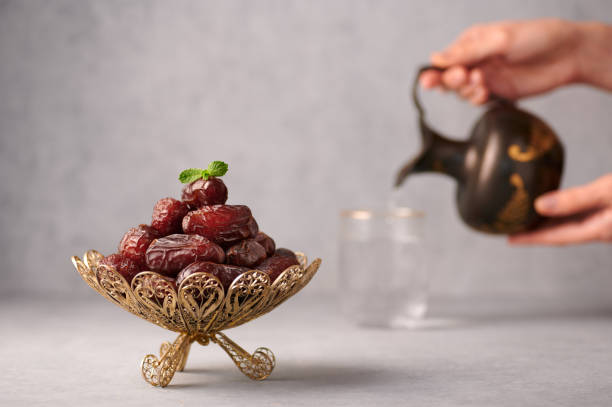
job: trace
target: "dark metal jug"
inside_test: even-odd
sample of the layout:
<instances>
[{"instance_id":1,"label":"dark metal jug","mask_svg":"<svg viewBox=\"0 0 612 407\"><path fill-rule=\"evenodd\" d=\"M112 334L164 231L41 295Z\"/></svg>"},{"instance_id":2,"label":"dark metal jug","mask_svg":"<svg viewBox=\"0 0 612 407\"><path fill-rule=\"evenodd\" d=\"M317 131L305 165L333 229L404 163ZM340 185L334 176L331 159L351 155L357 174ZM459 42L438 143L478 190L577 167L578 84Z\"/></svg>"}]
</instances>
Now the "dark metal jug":
<instances>
[{"instance_id":1,"label":"dark metal jug","mask_svg":"<svg viewBox=\"0 0 612 407\"><path fill-rule=\"evenodd\" d=\"M413 99L419 115L419 124L423 145L420 153L399 171L395 184L398 188L410 174L424 172L438 172L454 177L458 184L456 198L460 216L467 225L482 232L505 234L515 233L533 227L541 218L536 212L533 205L535 198L544 193L559 188L564 160L564 149L555 133L545 122L532 114L517 108L511 101L493 97L486 111L473 127L470 137L465 141L452 140L439 134L426 123L423 109L418 96L418 79L421 73L428 69L440 69L433 67L422 67L418 72L413 85Z\"/></svg>"}]
</instances>

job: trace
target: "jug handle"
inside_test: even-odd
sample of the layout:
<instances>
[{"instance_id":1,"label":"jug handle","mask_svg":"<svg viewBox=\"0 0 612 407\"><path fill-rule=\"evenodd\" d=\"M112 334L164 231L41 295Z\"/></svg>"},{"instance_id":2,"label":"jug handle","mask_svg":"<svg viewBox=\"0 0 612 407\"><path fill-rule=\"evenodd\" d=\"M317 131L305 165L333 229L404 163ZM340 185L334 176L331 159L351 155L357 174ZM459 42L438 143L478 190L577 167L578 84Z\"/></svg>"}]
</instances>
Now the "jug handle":
<instances>
[{"instance_id":1,"label":"jug handle","mask_svg":"<svg viewBox=\"0 0 612 407\"><path fill-rule=\"evenodd\" d=\"M442 172L455 178L460 182L462 178L462 172L459 167L454 158L449 160L450 157L458 157L463 155L467 149L468 143L465 141L459 141L447 138L433 129L425 120L425 112L419 96L419 79L421 74L425 71L429 70L444 71L444 68L426 65L419 68L415 77L412 88L412 96L414 105L418 111L419 127L421 135L422 145L420 153L412 160L407 163L401 168L396 177L395 184L396 188L400 186L410 173L416 172L435 171ZM492 103L507 104L512 104L513 102L495 95L491 95L490 99ZM435 162L440 163L446 162L446 166L443 165L436 170Z\"/></svg>"},{"instance_id":2,"label":"jug handle","mask_svg":"<svg viewBox=\"0 0 612 407\"><path fill-rule=\"evenodd\" d=\"M443 68L431 65L424 65L419 68L413 83L412 92L412 96L414 104L418 111L419 117L422 121L425 113L422 104L420 100L418 89L419 89L419 79L422 73L428 70L434 70L440 72L444 72L446 68ZM489 102L496 103L513 104L513 101L507 99L495 94L490 94L489 98Z\"/></svg>"}]
</instances>

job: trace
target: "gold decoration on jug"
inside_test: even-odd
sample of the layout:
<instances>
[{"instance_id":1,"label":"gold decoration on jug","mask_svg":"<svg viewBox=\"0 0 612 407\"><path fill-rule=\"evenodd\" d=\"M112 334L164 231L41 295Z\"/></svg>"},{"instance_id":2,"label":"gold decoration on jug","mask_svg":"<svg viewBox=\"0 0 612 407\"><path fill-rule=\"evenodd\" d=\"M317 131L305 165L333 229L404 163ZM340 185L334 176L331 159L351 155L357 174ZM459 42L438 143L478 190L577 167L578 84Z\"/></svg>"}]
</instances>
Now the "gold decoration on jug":
<instances>
[{"instance_id":1,"label":"gold decoration on jug","mask_svg":"<svg viewBox=\"0 0 612 407\"><path fill-rule=\"evenodd\" d=\"M522 225L527 217L530 207L529 196L525 188L523 180L519 174L513 173L509 179L510 184L514 186L515 190L510 198L498 215L498 219L494 224L494 228L500 229L504 229L514 225Z\"/></svg>"},{"instance_id":2,"label":"gold decoration on jug","mask_svg":"<svg viewBox=\"0 0 612 407\"><path fill-rule=\"evenodd\" d=\"M521 147L517 144L513 144L508 147L508 156L516 161L523 162L531 161L539 157L551 149L556 144L556 137L547 126L539 121L534 121L531 126L529 136L529 141L525 151L522 151Z\"/></svg>"}]
</instances>

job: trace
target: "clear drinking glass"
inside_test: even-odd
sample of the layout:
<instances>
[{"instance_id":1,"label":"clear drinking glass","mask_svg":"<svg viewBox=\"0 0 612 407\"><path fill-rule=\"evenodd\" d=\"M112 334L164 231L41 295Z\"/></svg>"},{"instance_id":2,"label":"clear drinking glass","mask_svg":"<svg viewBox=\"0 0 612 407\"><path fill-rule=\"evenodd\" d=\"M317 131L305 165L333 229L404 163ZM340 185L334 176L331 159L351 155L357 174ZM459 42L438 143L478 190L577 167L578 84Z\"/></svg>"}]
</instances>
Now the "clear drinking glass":
<instances>
[{"instance_id":1,"label":"clear drinking glass","mask_svg":"<svg viewBox=\"0 0 612 407\"><path fill-rule=\"evenodd\" d=\"M376 210L368 209L342 211L340 217L339 244L339 295L343 310L349 319L363 326L394 327L413 327L423 318L427 310L428 274L425 266L422 240L424 217L423 213L406 208Z\"/></svg>"}]
</instances>

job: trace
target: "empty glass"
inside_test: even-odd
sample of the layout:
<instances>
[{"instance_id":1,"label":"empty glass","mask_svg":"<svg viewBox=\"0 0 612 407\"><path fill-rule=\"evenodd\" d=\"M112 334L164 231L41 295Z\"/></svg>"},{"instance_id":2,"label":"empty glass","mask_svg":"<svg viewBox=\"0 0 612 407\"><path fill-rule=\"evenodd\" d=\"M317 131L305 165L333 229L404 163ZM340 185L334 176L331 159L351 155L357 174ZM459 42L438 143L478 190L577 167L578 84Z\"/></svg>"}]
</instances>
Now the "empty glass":
<instances>
[{"instance_id":1,"label":"empty glass","mask_svg":"<svg viewBox=\"0 0 612 407\"><path fill-rule=\"evenodd\" d=\"M347 210L341 212L339 236L339 294L343 310L347 317L361 325L385 327L414 327L425 315L427 308L428 274L424 264L422 241L424 214L407 208L395 208L387 210Z\"/></svg>"}]
</instances>

